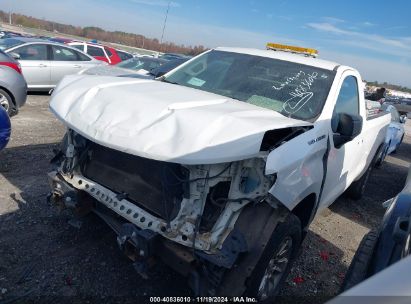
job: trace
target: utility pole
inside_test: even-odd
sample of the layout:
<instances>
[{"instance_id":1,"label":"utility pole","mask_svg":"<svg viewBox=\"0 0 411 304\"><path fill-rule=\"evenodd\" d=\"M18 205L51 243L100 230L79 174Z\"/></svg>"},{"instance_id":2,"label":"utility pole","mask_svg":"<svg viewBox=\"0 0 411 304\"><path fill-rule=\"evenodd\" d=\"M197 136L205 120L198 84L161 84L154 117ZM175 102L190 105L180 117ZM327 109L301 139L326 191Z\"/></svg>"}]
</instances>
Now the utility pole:
<instances>
[{"instance_id":1,"label":"utility pole","mask_svg":"<svg viewBox=\"0 0 411 304\"><path fill-rule=\"evenodd\" d=\"M160 43L160 49L163 42L163 39L166 26L167 19L170 7L171 1L169 1L167 7L167 9L164 22L163 27Z\"/></svg>"},{"instance_id":2,"label":"utility pole","mask_svg":"<svg viewBox=\"0 0 411 304\"><path fill-rule=\"evenodd\" d=\"M10 10L9 13L9 24L12 25L12 14Z\"/></svg>"}]
</instances>

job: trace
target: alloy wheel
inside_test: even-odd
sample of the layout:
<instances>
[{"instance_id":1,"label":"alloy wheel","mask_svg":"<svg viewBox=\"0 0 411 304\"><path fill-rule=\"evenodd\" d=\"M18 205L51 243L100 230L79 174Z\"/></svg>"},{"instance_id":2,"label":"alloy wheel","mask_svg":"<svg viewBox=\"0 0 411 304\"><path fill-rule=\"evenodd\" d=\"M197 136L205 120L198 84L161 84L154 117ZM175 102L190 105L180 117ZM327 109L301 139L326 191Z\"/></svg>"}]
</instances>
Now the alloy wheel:
<instances>
[{"instance_id":1,"label":"alloy wheel","mask_svg":"<svg viewBox=\"0 0 411 304\"><path fill-rule=\"evenodd\" d=\"M4 95L0 93L0 104L8 113L10 105L8 99Z\"/></svg>"},{"instance_id":2,"label":"alloy wheel","mask_svg":"<svg viewBox=\"0 0 411 304\"><path fill-rule=\"evenodd\" d=\"M265 300L269 297L275 293L276 289L282 278L286 270L289 263L292 251L293 242L292 238L288 235L281 243L278 250L274 255L269 262L266 270L260 284L257 295L260 300Z\"/></svg>"}]
</instances>

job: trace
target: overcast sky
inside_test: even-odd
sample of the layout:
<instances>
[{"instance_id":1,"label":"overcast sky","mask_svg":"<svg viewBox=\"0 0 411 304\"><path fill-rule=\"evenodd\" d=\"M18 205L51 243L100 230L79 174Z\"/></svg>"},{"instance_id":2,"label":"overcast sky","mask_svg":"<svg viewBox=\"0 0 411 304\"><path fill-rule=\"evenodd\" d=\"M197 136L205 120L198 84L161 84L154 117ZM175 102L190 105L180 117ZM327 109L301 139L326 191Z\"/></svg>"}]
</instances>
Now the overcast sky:
<instances>
[{"instance_id":1,"label":"overcast sky","mask_svg":"<svg viewBox=\"0 0 411 304\"><path fill-rule=\"evenodd\" d=\"M310 1L262 0L258 1L240 0L175 0L171 2L164 40L189 45L201 44L207 47L226 46L234 46L263 48L268 41L315 48L319 50L321 58L335 61L358 68L365 79L390 82L411 87L411 1L372 1L372 5L367 1ZM168 1L164 0L29 0L0 0L0 9L21 13L58 22L84 26L98 26L108 30L121 30L145 35L151 38L160 38Z\"/></svg>"}]
</instances>

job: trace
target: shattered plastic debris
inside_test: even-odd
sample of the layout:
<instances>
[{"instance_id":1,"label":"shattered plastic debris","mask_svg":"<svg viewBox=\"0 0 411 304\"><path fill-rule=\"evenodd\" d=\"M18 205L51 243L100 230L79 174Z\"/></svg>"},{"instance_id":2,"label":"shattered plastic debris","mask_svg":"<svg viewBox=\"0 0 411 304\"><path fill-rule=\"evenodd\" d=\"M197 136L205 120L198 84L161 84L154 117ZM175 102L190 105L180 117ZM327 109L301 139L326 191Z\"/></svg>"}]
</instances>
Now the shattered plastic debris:
<instances>
[{"instance_id":1,"label":"shattered plastic debris","mask_svg":"<svg viewBox=\"0 0 411 304\"><path fill-rule=\"evenodd\" d=\"M293 278L293 282L297 284L300 284L304 282L304 279L300 276L295 277Z\"/></svg>"},{"instance_id":2,"label":"shattered plastic debris","mask_svg":"<svg viewBox=\"0 0 411 304\"><path fill-rule=\"evenodd\" d=\"M320 254L321 259L324 261L328 261L329 259L329 254L330 256L329 252L325 251L321 251Z\"/></svg>"}]
</instances>

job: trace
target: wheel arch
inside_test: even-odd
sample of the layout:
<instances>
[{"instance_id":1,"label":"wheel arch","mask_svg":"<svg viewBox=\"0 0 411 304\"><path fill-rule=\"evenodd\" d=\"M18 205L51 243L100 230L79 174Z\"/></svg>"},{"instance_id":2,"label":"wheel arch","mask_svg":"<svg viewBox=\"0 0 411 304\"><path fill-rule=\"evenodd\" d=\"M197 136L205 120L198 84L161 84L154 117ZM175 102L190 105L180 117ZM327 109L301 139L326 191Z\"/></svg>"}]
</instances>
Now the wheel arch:
<instances>
[{"instance_id":1,"label":"wheel arch","mask_svg":"<svg viewBox=\"0 0 411 304\"><path fill-rule=\"evenodd\" d=\"M16 101L14 96L10 90L9 90L4 86L0 83L0 89L5 91L11 98L13 103L13 105L16 109Z\"/></svg>"},{"instance_id":2,"label":"wheel arch","mask_svg":"<svg viewBox=\"0 0 411 304\"><path fill-rule=\"evenodd\" d=\"M294 215L295 215L300 219L301 225L302 230L307 230L309 225L314 217L314 213L316 209L317 195L314 193L312 193L308 195L297 204L291 211Z\"/></svg>"}]
</instances>

